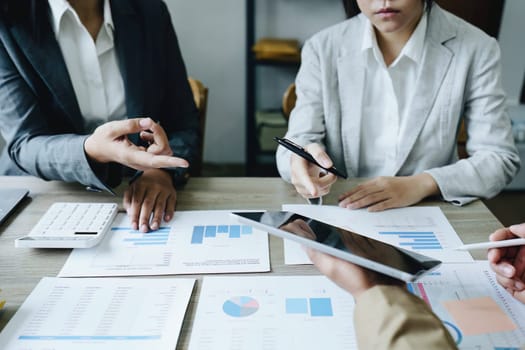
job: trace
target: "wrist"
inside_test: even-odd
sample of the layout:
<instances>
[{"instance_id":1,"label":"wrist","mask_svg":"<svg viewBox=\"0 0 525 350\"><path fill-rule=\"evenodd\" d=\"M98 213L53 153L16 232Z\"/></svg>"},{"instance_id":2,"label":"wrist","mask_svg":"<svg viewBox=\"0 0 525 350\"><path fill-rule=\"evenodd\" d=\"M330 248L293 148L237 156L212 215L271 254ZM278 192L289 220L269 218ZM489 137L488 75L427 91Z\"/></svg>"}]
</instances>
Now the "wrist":
<instances>
[{"instance_id":1,"label":"wrist","mask_svg":"<svg viewBox=\"0 0 525 350\"><path fill-rule=\"evenodd\" d=\"M109 161L104 159L99 155L98 155L96 142L92 139L93 135L89 135L84 141L83 147L86 155L90 160L100 163L108 163Z\"/></svg>"},{"instance_id":2,"label":"wrist","mask_svg":"<svg viewBox=\"0 0 525 350\"><path fill-rule=\"evenodd\" d=\"M424 198L430 196L439 195L440 193L439 187L438 187L437 183L431 175L427 173L420 173L422 174L414 175L414 176L420 192L423 196L421 197Z\"/></svg>"}]
</instances>

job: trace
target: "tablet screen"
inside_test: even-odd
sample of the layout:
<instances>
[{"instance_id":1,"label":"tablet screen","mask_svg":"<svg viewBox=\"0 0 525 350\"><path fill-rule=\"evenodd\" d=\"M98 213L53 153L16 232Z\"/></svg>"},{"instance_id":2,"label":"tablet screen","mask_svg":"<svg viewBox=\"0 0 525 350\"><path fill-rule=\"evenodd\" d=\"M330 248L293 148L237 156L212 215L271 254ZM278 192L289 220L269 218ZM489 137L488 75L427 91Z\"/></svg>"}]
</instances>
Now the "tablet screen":
<instances>
[{"instance_id":1,"label":"tablet screen","mask_svg":"<svg viewBox=\"0 0 525 350\"><path fill-rule=\"evenodd\" d=\"M319 243L306 244L314 248L325 247L335 248L340 254L333 254L345 259L345 254L352 258L346 259L359 264L363 259L401 271L412 276L418 276L434 267L439 266L441 262L432 258L391 245L359 234L346 229L340 228L293 213L292 212L263 212L233 213L249 220L277 230L272 233L277 234L278 230ZM319 249L329 253L334 250ZM355 256L362 258L356 262ZM285 235L280 235L285 238L292 238ZM305 242L299 239L297 241Z\"/></svg>"}]
</instances>

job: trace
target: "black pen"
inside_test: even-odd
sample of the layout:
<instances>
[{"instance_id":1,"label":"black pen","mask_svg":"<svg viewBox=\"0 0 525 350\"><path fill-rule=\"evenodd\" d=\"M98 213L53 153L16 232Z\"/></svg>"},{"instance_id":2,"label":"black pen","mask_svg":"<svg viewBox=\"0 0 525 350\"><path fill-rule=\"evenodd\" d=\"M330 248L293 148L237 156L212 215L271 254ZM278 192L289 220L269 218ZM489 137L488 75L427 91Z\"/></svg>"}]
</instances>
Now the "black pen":
<instances>
[{"instance_id":1,"label":"black pen","mask_svg":"<svg viewBox=\"0 0 525 350\"><path fill-rule=\"evenodd\" d=\"M304 148L289 140L285 138L274 137L274 140L281 145L312 163L325 170L335 175L344 179L347 179L347 175L343 172L339 170L334 166L327 168L323 166L316 161L311 154L307 152Z\"/></svg>"}]
</instances>

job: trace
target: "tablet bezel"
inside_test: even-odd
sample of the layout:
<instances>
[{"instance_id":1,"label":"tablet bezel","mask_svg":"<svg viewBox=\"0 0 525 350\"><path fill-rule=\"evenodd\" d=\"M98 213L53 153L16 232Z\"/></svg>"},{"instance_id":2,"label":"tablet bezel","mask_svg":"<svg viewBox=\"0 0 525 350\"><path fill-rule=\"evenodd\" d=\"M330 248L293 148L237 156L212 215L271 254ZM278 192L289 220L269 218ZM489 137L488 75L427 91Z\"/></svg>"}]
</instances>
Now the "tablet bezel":
<instances>
[{"instance_id":1,"label":"tablet bezel","mask_svg":"<svg viewBox=\"0 0 525 350\"><path fill-rule=\"evenodd\" d=\"M420 270L415 274L359 256L346 251L341 250L314 240L308 239L289 232L268 224L262 223L246 217L242 214L247 214L251 215L269 213L262 211L243 212L237 211L232 213L240 223L247 224L276 236L283 238L288 239L337 257L363 267L401 280L407 282L413 282L420 278L424 275L434 270L440 266L442 262L436 259L395 246L384 242L378 241L414 258L419 261L434 264L431 268ZM319 221L304 215L286 211L270 212L271 213L278 213L296 215L309 219ZM358 234L360 233L344 228L339 228L345 230ZM322 222L323 224L332 226L338 228L340 227ZM416 257L426 258L428 260L418 259ZM369 238L375 241L375 239Z\"/></svg>"}]
</instances>

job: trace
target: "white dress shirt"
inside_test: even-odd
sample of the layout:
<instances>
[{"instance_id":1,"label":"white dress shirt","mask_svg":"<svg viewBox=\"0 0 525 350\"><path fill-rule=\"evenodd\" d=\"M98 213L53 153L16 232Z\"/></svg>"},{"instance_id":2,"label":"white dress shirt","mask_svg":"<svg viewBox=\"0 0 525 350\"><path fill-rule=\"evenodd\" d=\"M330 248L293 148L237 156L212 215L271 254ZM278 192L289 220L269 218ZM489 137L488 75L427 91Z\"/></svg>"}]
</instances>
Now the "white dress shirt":
<instances>
[{"instance_id":1,"label":"white dress shirt","mask_svg":"<svg viewBox=\"0 0 525 350\"><path fill-rule=\"evenodd\" d=\"M398 56L392 64L387 67L378 45L376 37L372 24L367 19L363 37L362 52L367 63L363 99L363 113L358 176L363 177L388 176L394 176L399 140L399 135L403 135L402 128L410 128L404 121L413 96L425 42L427 19L426 10L416 28Z\"/></svg>"},{"instance_id":2,"label":"white dress shirt","mask_svg":"<svg viewBox=\"0 0 525 350\"><path fill-rule=\"evenodd\" d=\"M51 10L51 18L55 34L63 55L84 121L84 125L87 132L92 132L95 127L110 120L121 119L126 115L125 96L124 85L118 64L114 44L114 26L108 0L104 0L104 20L95 41L82 23L72 6L65 0L48 0Z\"/></svg>"}]
</instances>

